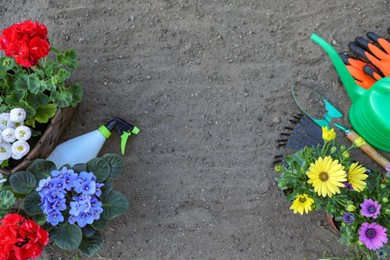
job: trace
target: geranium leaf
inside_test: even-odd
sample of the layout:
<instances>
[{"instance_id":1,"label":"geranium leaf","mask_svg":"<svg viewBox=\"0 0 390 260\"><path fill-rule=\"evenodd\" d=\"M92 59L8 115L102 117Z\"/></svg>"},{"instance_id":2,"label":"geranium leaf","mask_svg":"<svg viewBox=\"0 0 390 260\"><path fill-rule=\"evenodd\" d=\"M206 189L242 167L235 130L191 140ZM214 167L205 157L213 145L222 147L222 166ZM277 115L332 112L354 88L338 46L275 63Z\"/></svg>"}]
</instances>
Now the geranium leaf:
<instances>
[{"instance_id":1,"label":"geranium leaf","mask_svg":"<svg viewBox=\"0 0 390 260\"><path fill-rule=\"evenodd\" d=\"M13 68L15 64L15 60L8 57L4 57L4 56L0 58L0 66L1 66L7 71Z\"/></svg>"},{"instance_id":2,"label":"geranium leaf","mask_svg":"<svg viewBox=\"0 0 390 260\"><path fill-rule=\"evenodd\" d=\"M52 91L50 94L50 98L53 102L56 105L61 108L63 107L70 106L70 105L72 101L72 95L69 93L64 91L60 92L56 91Z\"/></svg>"},{"instance_id":3,"label":"geranium leaf","mask_svg":"<svg viewBox=\"0 0 390 260\"><path fill-rule=\"evenodd\" d=\"M35 159L27 168L26 170L32 173L35 177L38 182L42 179L45 179L50 176L52 171L57 169L56 165L52 162L47 160L41 159Z\"/></svg>"},{"instance_id":4,"label":"geranium leaf","mask_svg":"<svg viewBox=\"0 0 390 260\"><path fill-rule=\"evenodd\" d=\"M22 194L28 194L35 187L36 183L36 179L32 173L25 171L20 171L12 174L9 180L12 188L15 192Z\"/></svg>"},{"instance_id":5,"label":"geranium leaf","mask_svg":"<svg viewBox=\"0 0 390 260\"><path fill-rule=\"evenodd\" d=\"M39 193L36 191L32 191L34 192L29 193L24 200L23 205L23 207L26 213L31 216L41 214L39 213L43 213L38 205L41 203L41 199Z\"/></svg>"},{"instance_id":6,"label":"geranium leaf","mask_svg":"<svg viewBox=\"0 0 390 260\"><path fill-rule=\"evenodd\" d=\"M57 54L56 58L59 63L63 64L67 67L71 69L76 69L78 65L78 55L74 49L70 49L68 50L67 50L62 53Z\"/></svg>"},{"instance_id":7,"label":"geranium leaf","mask_svg":"<svg viewBox=\"0 0 390 260\"><path fill-rule=\"evenodd\" d=\"M38 107L47 105L50 102L50 98L46 95L42 93L38 93L34 94L32 93L28 93L26 97L26 102L34 108L38 108Z\"/></svg>"},{"instance_id":8,"label":"geranium leaf","mask_svg":"<svg viewBox=\"0 0 390 260\"><path fill-rule=\"evenodd\" d=\"M111 168L110 174L110 178L114 179L115 178L119 176L122 172L124 167L124 162L122 158L122 157L117 154L105 154L102 158L108 162Z\"/></svg>"},{"instance_id":9,"label":"geranium leaf","mask_svg":"<svg viewBox=\"0 0 390 260\"><path fill-rule=\"evenodd\" d=\"M15 82L15 88L21 90L29 89L28 88L28 76L26 75L19 75L16 81Z\"/></svg>"},{"instance_id":10,"label":"geranium leaf","mask_svg":"<svg viewBox=\"0 0 390 260\"><path fill-rule=\"evenodd\" d=\"M126 213L128 211L129 205L127 198L121 193L117 191L111 191L107 194L102 196L103 210L102 214L104 218L110 220L121 215Z\"/></svg>"},{"instance_id":11,"label":"geranium leaf","mask_svg":"<svg viewBox=\"0 0 390 260\"><path fill-rule=\"evenodd\" d=\"M97 179L97 182L104 182L108 177L110 173L110 166L108 162L101 158L94 158L92 159L86 163L88 171L93 172Z\"/></svg>"},{"instance_id":12,"label":"geranium leaf","mask_svg":"<svg viewBox=\"0 0 390 260\"><path fill-rule=\"evenodd\" d=\"M27 81L28 86L28 90L33 93L36 94L44 90L41 87L41 82L39 78L36 74L30 74Z\"/></svg>"},{"instance_id":13,"label":"geranium leaf","mask_svg":"<svg viewBox=\"0 0 390 260\"><path fill-rule=\"evenodd\" d=\"M10 208L15 204L16 200L14 193L8 190L2 190L4 191L0 191L0 209L4 209L5 210Z\"/></svg>"},{"instance_id":14,"label":"geranium leaf","mask_svg":"<svg viewBox=\"0 0 390 260\"><path fill-rule=\"evenodd\" d=\"M78 84L72 84L64 89L64 91L68 93L72 96L70 106L76 106L79 102L80 104L83 95L83 91L80 85Z\"/></svg>"},{"instance_id":15,"label":"geranium leaf","mask_svg":"<svg viewBox=\"0 0 390 260\"><path fill-rule=\"evenodd\" d=\"M27 102L22 102L17 106L24 109L26 113L26 118L29 119L33 118L36 114L36 112L35 108L31 107Z\"/></svg>"},{"instance_id":16,"label":"geranium leaf","mask_svg":"<svg viewBox=\"0 0 390 260\"><path fill-rule=\"evenodd\" d=\"M55 242L57 246L64 250L72 250L76 249L80 246L82 239L82 233L81 228L76 225L72 225L67 223L67 224L60 225L56 231L56 235L54 239Z\"/></svg>"},{"instance_id":17,"label":"geranium leaf","mask_svg":"<svg viewBox=\"0 0 390 260\"><path fill-rule=\"evenodd\" d=\"M57 72L58 77L61 82L65 82L70 76L71 75L69 71L63 68L61 68L60 70L59 68L58 74Z\"/></svg>"},{"instance_id":18,"label":"geranium leaf","mask_svg":"<svg viewBox=\"0 0 390 260\"><path fill-rule=\"evenodd\" d=\"M7 70L5 70L5 68L0 65L0 79L2 79L6 78L7 74Z\"/></svg>"},{"instance_id":19,"label":"geranium leaf","mask_svg":"<svg viewBox=\"0 0 390 260\"><path fill-rule=\"evenodd\" d=\"M6 96L5 101L7 104L15 106L19 105L26 92L26 91L21 89L17 89L13 91L12 91L10 95Z\"/></svg>"},{"instance_id":20,"label":"geranium leaf","mask_svg":"<svg viewBox=\"0 0 390 260\"><path fill-rule=\"evenodd\" d=\"M103 239L102 235L100 231L96 231L95 234L89 237L84 237L79 248L78 249L84 254L88 256L92 256L96 254L99 251L103 244Z\"/></svg>"},{"instance_id":21,"label":"geranium leaf","mask_svg":"<svg viewBox=\"0 0 390 260\"><path fill-rule=\"evenodd\" d=\"M39 122L40 123L47 123L51 117L52 118L54 116L57 110L57 108L55 105L51 104L48 104L44 106L41 106L38 108L36 110L35 120Z\"/></svg>"}]
</instances>

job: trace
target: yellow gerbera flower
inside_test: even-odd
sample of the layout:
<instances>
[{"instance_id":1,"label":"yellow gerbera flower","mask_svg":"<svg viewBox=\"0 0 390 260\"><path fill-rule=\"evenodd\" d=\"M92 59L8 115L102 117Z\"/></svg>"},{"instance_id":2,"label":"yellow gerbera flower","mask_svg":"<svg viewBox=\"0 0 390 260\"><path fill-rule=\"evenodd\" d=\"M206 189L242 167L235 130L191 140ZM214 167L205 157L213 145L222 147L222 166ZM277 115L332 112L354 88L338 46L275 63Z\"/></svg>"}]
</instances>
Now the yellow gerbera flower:
<instances>
[{"instance_id":1,"label":"yellow gerbera flower","mask_svg":"<svg viewBox=\"0 0 390 260\"><path fill-rule=\"evenodd\" d=\"M330 141L336 138L336 134L333 128L332 129L328 129L328 127L324 126L326 127L322 127L322 137L324 141Z\"/></svg>"},{"instance_id":2,"label":"yellow gerbera flower","mask_svg":"<svg viewBox=\"0 0 390 260\"><path fill-rule=\"evenodd\" d=\"M359 166L357 161L356 163L353 163L350 167L347 175L348 183L351 184L353 189L360 192L361 191L365 189L366 183L364 180L368 178L368 176L366 173L365 175L366 169L360 165Z\"/></svg>"},{"instance_id":3,"label":"yellow gerbera flower","mask_svg":"<svg viewBox=\"0 0 390 260\"><path fill-rule=\"evenodd\" d=\"M290 208L292 210L294 210L294 214L298 213L299 212L302 216L304 211L307 215L308 213L308 212L312 210L311 204L315 201L311 198L307 196L309 195L305 194L301 194L303 195L297 195Z\"/></svg>"},{"instance_id":4,"label":"yellow gerbera flower","mask_svg":"<svg viewBox=\"0 0 390 260\"><path fill-rule=\"evenodd\" d=\"M340 192L339 187L344 187L343 182L347 181L346 177L346 173L344 170L344 166L340 165L338 160L334 160L329 156L324 157L326 158L319 157L315 162L310 164L309 170L306 174L310 180L306 181L313 186L315 191L318 195L323 197L327 196L331 197L335 194Z\"/></svg>"}]
</instances>

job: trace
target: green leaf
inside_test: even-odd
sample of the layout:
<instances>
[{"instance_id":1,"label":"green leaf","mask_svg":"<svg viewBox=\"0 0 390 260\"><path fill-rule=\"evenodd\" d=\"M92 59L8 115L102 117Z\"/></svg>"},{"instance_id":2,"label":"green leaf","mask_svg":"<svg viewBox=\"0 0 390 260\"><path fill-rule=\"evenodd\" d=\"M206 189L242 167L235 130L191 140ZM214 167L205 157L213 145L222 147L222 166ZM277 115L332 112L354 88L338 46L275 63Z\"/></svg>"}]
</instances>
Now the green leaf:
<instances>
[{"instance_id":1,"label":"green leaf","mask_svg":"<svg viewBox=\"0 0 390 260\"><path fill-rule=\"evenodd\" d=\"M22 194L28 194L35 187L36 183L36 179L32 173L30 172L24 171L20 171L12 174L9 180L12 188L15 192Z\"/></svg>"},{"instance_id":2,"label":"green leaf","mask_svg":"<svg viewBox=\"0 0 390 260\"><path fill-rule=\"evenodd\" d=\"M32 173L35 177L38 182L42 179L46 179L47 177L51 176L51 173L53 170L57 170L56 165L52 162L47 160L39 159L35 159L27 168L26 170Z\"/></svg>"},{"instance_id":3,"label":"green leaf","mask_svg":"<svg viewBox=\"0 0 390 260\"><path fill-rule=\"evenodd\" d=\"M112 181L107 181L103 184L105 185L101 188L103 194L107 194L113 190L113 185Z\"/></svg>"},{"instance_id":4,"label":"green leaf","mask_svg":"<svg viewBox=\"0 0 390 260\"><path fill-rule=\"evenodd\" d=\"M55 105L51 104L47 104L46 106L42 106L36 109L36 114L34 118L34 119L40 123L47 123L51 117L52 118L54 116L57 110L57 108Z\"/></svg>"},{"instance_id":5,"label":"green leaf","mask_svg":"<svg viewBox=\"0 0 390 260\"><path fill-rule=\"evenodd\" d=\"M43 91L40 79L39 78L36 74L30 74L27 81L28 86L28 90L33 93L36 94Z\"/></svg>"},{"instance_id":6,"label":"green leaf","mask_svg":"<svg viewBox=\"0 0 390 260\"><path fill-rule=\"evenodd\" d=\"M33 118L36 114L36 112L35 108L34 108L25 102L23 102L18 105L18 107L19 107L24 109L26 113L26 118L29 119Z\"/></svg>"},{"instance_id":7,"label":"green leaf","mask_svg":"<svg viewBox=\"0 0 390 260\"><path fill-rule=\"evenodd\" d=\"M76 225L72 225L67 223L67 224L60 225L56 231L56 235L54 239L55 242L57 246L64 250L72 250L76 249L80 246L82 239L82 233L81 228Z\"/></svg>"},{"instance_id":8,"label":"green leaf","mask_svg":"<svg viewBox=\"0 0 390 260\"><path fill-rule=\"evenodd\" d=\"M47 225L46 219L47 221L47 216L44 214L40 214L36 215L33 215L32 218L36 223L42 226L43 225L46 223Z\"/></svg>"},{"instance_id":9,"label":"green leaf","mask_svg":"<svg viewBox=\"0 0 390 260\"><path fill-rule=\"evenodd\" d=\"M0 64L0 79L2 79L6 78L7 74L7 70L5 70Z\"/></svg>"},{"instance_id":10,"label":"green leaf","mask_svg":"<svg viewBox=\"0 0 390 260\"><path fill-rule=\"evenodd\" d=\"M15 88L20 90L24 90L28 89L28 76L26 75L18 75L18 79L15 82Z\"/></svg>"},{"instance_id":11,"label":"green leaf","mask_svg":"<svg viewBox=\"0 0 390 260\"><path fill-rule=\"evenodd\" d=\"M69 93L65 91L60 92L56 91L52 91L50 94L50 98L56 106L60 107L60 108L68 106L70 106L70 105L72 101L72 95Z\"/></svg>"},{"instance_id":12,"label":"green leaf","mask_svg":"<svg viewBox=\"0 0 390 260\"><path fill-rule=\"evenodd\" d=\"M103 239L102 235L100 231L97 231L93 236L89 237L84 237L80 246L79 249L82 253L89 256L93 256L94 255L99 251L103 244Z\"/></svg>"},{"instance_id":13,"label":"green leaf","mask_svg":"<svg viewBox=\"0 0 390 260\"><path fill-rule=\"evenodd\" d=\"M73 84L64 89L64 92L66 92L70 94L72 96L70 106L76 106L79 102L80 104L83 95L83 91L80 85L78 84Z\"/></svg>"},{"instance_id":14,"label":"green leaf","mask_svg":"<svg viewBox=\"0 0 390 260\"><path fill-rule=\"evenodd\" d=\"M23 205L23 207L26 213L31 216L41 214L42 212L40 207L39 206L40 202L41 204L41 198L38 192L36 191L32 191L34 192L29 193L24 200Z\"/></svg>"},{"instance_id":15,"label":"green leaf","mask_svg":"<svg viewBox=\"0 0 390 260\"><path fill-rule=\"evenodd\" d=\"M90 225L86 225L86 226L82 228L82 232L84 237L89 237L93 236L96 232L96 230Z\"/></svg>"},{"instance_id":16,"label":"green leaf","mask_svg":"<svg viewBox=\"0 0 390 260\"><path fill-rule=\"evenodd\" d=\"M3 56L3 57L0 58L0 67L1 65L4 69L8 71L9 70L13 68L15 64L15 63L14 59L12 59L8 57Z\"/></svg>"},{"instance_id":17,"label":"green leaf","mask_svg":"<svg viewBox=\"0 0 390 260\"><path fill-rule=\"evenodd\" d=\"M128 211L129 205L127 198L121 193L117 191L110 191L109 193L103 196L102 195L103 210L102 214L104 218L110 220L121 215L126 213Z\"/></svg>"},{"instance_id":18,"label":"green leaf","mask_svg":"<svg viewBox=\"0 0 390 260\"><path fill-rule=\"evenodd\" d=\"M86 163L88 171L93 172L95 175L97 179L97 182L104 182L108 177L110 173L110 167L109 163L105 160L101 158L95 158L93 159L92 159Z\"/></svg>"},{"instance_id":19,"label":"green leaf","mask_svg":"<svg viewBox=\"0 0 390 260\"><path fill-rule=\"evenodd\" d=\"M78 65L78 55L74 49L69 49L62 53L57 54L56 58L59 63L63 64L69 68L72 69L76 69Z\"/></svg>"},{"instance_id":20,"label":"green leaf","mask_svg":"<svg viewBox=\"0 0 390 260\"><path fill-rule=\"evenodd\" d=\"M125 166L123 158L117 154L114 154L110 153L102 156L102 158L108 162L111 168L110 174L110 178L114 179L115 178L116 178L121 174Z\"/></svg>"},{"instance_id":21,"label":"green leaf","mask_svg":"<svg viewBox=\"0 0 390 260\"><path fill-rule=\"evenodd\" d=\"M18 106L20 103L22 99L25 95L26 91L21 89L17 89L13 91L12 90L11 94L6 96L5 101L8 104L14 106Z\"/></svg>"},{"instance_id":22,"label":"green leaf","mask_svg":"<svg viewBox=\"0 0 390 260\"><path fill-rule=\"evenodd\" d=\"M0 191L0 209L8 209L12 207L15 203L16 201L16 197L15 199L14 193L8 190L2 190L4 191Z\"/></svg>"},{"instance_id":23,"label":"green leaf","mask_svg":"<svg viewBox=\"0 0 390 260\"><path fill-rule=\"evenodd\" d=\"M73 168L74 172L79 173L83 171L87 171L87 165L84 163L80 163L73 165L72 170Z\"/></svg>"},{"instance_id":24,"label":"green leaf","mask_svg":"<svg viewBox=\"0 0 390 260\"><path fill-rule=\"evenodd\" d=\"M63 68L61 68L60 70L59 68L58 74L57 74L60 81L61 82L65 82L70 76L71 75L69 71Z\"/></svg>"},{"instance_id":25,"label":"green leaf","mask_svg":"<svg viewBox=\"0 0 390 260\"><path fill-rule=\"evenodd\" d=\"M101 230L107 226L108 222L108 220L101 215L100 218L100 219L94 221L91 226L96 230Z\"/></svg>"},{"instance_id":26,"label":"green leaf","mask_svg":"<svg viewBox=\"0 0 390 260\"><path fill-rule=\"evenodd\" d=\"M32 94L34 93L28 93L26 97L26 102L34 108L38 108L38 107L47 105L50 101L50 98L46 95L42 93Z\"/></svg>"}]
</instances>

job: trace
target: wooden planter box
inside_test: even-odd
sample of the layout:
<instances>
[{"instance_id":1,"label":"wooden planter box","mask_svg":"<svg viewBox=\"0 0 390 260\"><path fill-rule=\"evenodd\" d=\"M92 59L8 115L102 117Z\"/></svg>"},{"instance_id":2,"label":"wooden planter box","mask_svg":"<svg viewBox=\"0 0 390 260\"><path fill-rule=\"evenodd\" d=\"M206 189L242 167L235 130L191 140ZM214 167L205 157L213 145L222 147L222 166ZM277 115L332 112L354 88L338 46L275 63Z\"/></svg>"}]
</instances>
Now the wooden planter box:
<instances>
[{"instance_id":1,"label":"wooden planter box","mask_svg":"<svg viewBox=\"0 0 390 260\"><path fill-rule=\"evenodd\" d=\"M58 109L56 114L51 120L45 131L35 145L21 162L12 169L8 169L0 168L0 172L3 174L10 175L15 172L23 170L27 168L31 164L34 159L40 158L45 159L53 150L56 147L63 132L66 127L70 122L77 107L67 107Z\"/></svg>"}]
</instances>

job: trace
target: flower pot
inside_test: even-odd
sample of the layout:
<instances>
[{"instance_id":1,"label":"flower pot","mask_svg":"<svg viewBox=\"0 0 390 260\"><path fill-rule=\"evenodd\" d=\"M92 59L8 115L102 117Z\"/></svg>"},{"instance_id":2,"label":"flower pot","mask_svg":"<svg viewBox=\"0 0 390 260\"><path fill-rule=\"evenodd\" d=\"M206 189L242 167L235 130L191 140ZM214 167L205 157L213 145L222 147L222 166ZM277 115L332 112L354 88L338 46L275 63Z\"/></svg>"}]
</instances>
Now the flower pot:
<instances>
[{"instance_id":1,"label":"flower pot","mask_svg":"<svg viewBox=\"0 0 390 260\"><path fill-rule=\"evenodd\" d=\"M340 231L340 226L338 222L333 218L326 213L325 212L325 217L329 224L332 229L337 233L341 232Z\"/></svg>"},{"instance_id":2,"label":"flower pot","mask_svg":"<svg viewBox=\"0 0 390 260\"><path fill-rule=\"evenodd\" d=\"M70 122L77 107L71 107L59 108L53 118L49 122L46 129L37 142L24 159L18 164L11 169L0 168L0 172L3 174L10 175L15 172L23 170L31 164L34 159L41 158L45 158L51 153L58 143L61 136L65 128Z\"/></svg>"}]
</instances>

